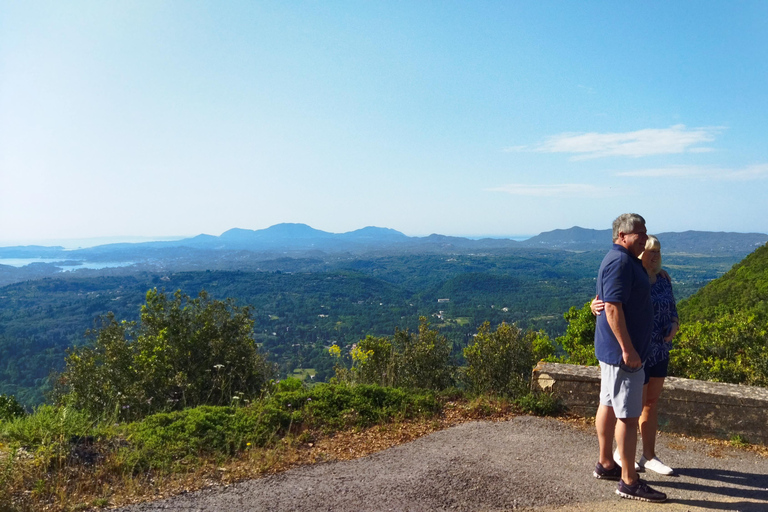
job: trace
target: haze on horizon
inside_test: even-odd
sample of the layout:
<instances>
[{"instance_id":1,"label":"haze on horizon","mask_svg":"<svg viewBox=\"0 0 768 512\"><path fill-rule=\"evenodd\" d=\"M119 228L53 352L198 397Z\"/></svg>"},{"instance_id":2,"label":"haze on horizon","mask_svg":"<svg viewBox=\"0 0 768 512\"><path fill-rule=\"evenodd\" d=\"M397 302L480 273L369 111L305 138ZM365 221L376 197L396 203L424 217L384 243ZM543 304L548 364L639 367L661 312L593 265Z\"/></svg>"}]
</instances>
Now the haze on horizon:
<instances>
[{"instance_id":1,"label":"haze on horizon","mask_svg":"<svg viewBox=\"0 0 768 512\"><path fill-rule=\"evenodd\" d=\"M650 232L697 230L767 232L768 128L768 34L764 29L768 3L757 1L604 2L360 3L328 2L186 2L0 1L0 245L106 237L164 239L224 232L230 228L261 229L287 221L337 233L373 226L392 228L408 235L521 236L574 226L605 230L617 214L633 210L645 216Z\"/></svg>"}]
</instances>

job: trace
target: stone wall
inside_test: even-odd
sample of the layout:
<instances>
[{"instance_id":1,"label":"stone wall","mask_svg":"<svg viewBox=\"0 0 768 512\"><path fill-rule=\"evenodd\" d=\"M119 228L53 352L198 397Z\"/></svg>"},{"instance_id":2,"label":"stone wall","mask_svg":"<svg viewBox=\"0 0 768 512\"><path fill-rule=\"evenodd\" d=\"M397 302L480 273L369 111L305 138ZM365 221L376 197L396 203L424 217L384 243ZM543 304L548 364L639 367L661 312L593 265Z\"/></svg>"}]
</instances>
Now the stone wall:
<instances>
[{"instance_id":1,"label":"stone wall","mask_svg":"<svg viewBox=\"0 0 768 512\"><path fill-rule=\"evenodd\" d=\"M756 387L669 377L665 380L664 390L659 401L659 430L663 431L694 435L712 436L727 439L736 434L743 436L750 442L768 444L768 389ZM560 396L569 411L575 414L594 417L597 409L600 384L600 372L598 367L592 367L542 362L533 370L532 389L551 391Z\"/></svg>"}]
</instances>

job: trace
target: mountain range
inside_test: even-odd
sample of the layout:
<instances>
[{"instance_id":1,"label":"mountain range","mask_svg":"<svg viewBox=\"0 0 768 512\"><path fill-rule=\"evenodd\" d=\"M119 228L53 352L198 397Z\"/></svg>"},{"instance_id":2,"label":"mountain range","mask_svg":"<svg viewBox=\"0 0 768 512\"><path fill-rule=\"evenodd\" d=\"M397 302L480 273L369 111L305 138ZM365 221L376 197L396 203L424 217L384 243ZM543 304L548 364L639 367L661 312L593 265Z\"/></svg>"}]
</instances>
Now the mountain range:
<instances>
[{"instance_id":1,"label":"mountain range","mask_svg":"<svg viewBox=\"0 0 768 512\"><path fill-rule=\"evenodd\" d=\"M534 248L577 251L606 250L611 244L611 230L586 229L577 226L545 232L524 241L500 238L473 239L435 234L424 237L411 237L392 229L376 227L368 227L344 233L333 233L315 229L305 224L283 223L259 230L233 228L217 236L202 234L194 237L173 241L109 244L77 250L65 250L61 247L30 246L0 247L0 258L66 258L76 260L92 260L135 261L150 258L174 258L188 251L220 252L245 251L270 255L302 257L344 253L359 254L375 252L442 253ZM681 253L694 255L743 257L768 241L768 235L763 233L744 233L697 231L657 233L666 254Z\"/></svg>"}]
</instances>

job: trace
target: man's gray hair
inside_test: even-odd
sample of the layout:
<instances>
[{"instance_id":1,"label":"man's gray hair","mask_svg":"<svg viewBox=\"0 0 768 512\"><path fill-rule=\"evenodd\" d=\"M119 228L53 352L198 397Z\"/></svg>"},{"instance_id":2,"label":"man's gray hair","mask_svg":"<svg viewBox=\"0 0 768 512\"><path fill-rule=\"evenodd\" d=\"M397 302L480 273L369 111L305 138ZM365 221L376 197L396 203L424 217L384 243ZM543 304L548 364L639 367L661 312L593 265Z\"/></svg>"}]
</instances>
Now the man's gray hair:
<instances>
[{"instance_id":1,"label":"man's gray hair","mask_svg":"<svg viewBox=\"0 0 768 512\"><path fill-rule=\"evenodd\" d=\"M615 243L619 237L619 233L622 232L626 234L632 233L639 225L645 225L645 219L638 214L632 213L625 213L616 218L613 223L613 228L612 239Z\"/></svg>"}]
</instances>

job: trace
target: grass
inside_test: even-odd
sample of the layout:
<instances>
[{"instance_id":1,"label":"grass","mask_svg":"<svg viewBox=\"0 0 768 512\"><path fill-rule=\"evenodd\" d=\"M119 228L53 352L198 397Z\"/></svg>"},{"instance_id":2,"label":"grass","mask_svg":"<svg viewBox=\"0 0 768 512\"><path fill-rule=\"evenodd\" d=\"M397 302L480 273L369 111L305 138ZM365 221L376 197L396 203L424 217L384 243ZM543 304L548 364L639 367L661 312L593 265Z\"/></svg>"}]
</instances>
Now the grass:
<instances>
[{"instance_id":1,"label":"grass","mask_svg":"<svg viewBox=\"0 0 768 512\"><path fill-rule=\"evenodd\" d=\"M496 420L510 418L523 410L511 400L483 397L468 400L460 391L439 394L380 387L321 384L306 389L296 378L279 382L273 394L259 402L243 407L203 407L153 415L134 423L116 424L109 420L93 421L78 412L62 407L43 406L30 415L0 425L0 512L19 512L31 510L73 511L122 505L281 471L297 465L359 457L468 420L477 419Z\"/></svg>"},{"instance_id":2,"label":"grass","mask_svg":"<svg viewBox=\"0 0 768 512\"><path fill-rule=\"evenodd\" d=\"M735 447L743 448L748 447L751 443L743 436L739 434L735 434L730 437L730 444Z\"/></svg>"},{"instance_id":3,"label":"grass","mask_svg":"<svg viewBox=\"0 0 768 512\"><path fill-rule=\"evenodd\" d=\"M207 406L153 415L135 423L117 424L111 419L94 420L78 411L66 407L42 406L31 415L0 423L0 512L36 510L79 510L128 502L149 492L149 496L254 476L282 468L324 460L323 452L303 453L302 448L343 432L358 432L393 423L426 421L440 414L442 406L433 392L412 392L376 386L352 386L341 384L320 384L306 389L298 379L287 379L277 384L272 394L257 402L241 407L219 407Z\"/></svg>"},{"instance_id":4,"label":"grass","mask_svg":"<svg viewBox=\"0 0 768 512\"><path fill-rule=\"evenodd\" d=\"M291 373L290 377L296 378L300 380L305 381L316 375L316 370L313 368L297 368Z\"/></svg>"},{"instance_id":5,"label":"grass","mask_svg":"<svg viewBox=\"0 0 768 512\"><path fill-rule=\"evenodd\" d=\"M516 401L491 397L467 398L461 390L453 389L439 393L382 387L374 385L319 384L306 388L299 379L290 378L277 383L271 393L259 401L238 407L206 406L152 415L134 423L116 423L113 417L95 420L69 407L40 406L33 414L0 423L0 512L19 512L33 510L72 511L117 506L281 471L297 465L359 457L471 419L500 420L528 411L545 414L556 410L552 396L534 395Z\"/></svg>"}]
</instances>

